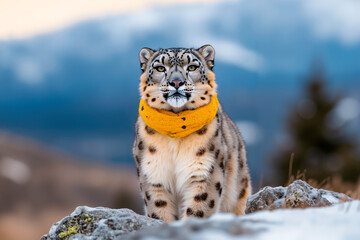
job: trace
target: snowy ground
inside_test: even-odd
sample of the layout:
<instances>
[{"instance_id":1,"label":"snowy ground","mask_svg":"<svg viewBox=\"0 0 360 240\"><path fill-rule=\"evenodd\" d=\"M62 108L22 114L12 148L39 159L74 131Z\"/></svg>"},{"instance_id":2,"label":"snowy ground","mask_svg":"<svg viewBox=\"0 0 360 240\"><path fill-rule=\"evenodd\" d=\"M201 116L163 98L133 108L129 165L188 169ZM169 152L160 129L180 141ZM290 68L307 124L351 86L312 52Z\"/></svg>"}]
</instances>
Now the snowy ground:
<instances>
[{"instance_id":1,"label":"snowy ground","mask_svg":"<svg viewBox=\"0 0 360 240\"><path fill-rule=\"evenodd\" d=\"M185 224L179 221L171 224L165 228L159 229L138 235L139 239L145 239L149 240L158 239L182 239L231 240L235 239L278 240L287 239L298 240L322 240L320 239L333 240L345 239L348 240L360 240L360 201L354 201L336 205L330 207L299 209L283 209L271 211L263 211L239 217L229 214L217 214L205 221L200 221L195 219L191 219ZM130 239L137 239L135 237Z\"/></svg>"},{"instance_id":2,"label":"snowy ground","mask_svg":"<svg viewBox=\"0 0 360 240\"><path fill-rule=\"evenodd\" d=\"M349 239L360 240L360 201L354 201L343 204L321 208L295 209L284 209L270 212L266 211L257 213L242 217L244 219L263 221L265 223L259 223L252 226L256 229L263 229L265 231L253 237L257 239L318 239ZM251 222L247 227L252 228Z\"/></svg>"}]
</instances>

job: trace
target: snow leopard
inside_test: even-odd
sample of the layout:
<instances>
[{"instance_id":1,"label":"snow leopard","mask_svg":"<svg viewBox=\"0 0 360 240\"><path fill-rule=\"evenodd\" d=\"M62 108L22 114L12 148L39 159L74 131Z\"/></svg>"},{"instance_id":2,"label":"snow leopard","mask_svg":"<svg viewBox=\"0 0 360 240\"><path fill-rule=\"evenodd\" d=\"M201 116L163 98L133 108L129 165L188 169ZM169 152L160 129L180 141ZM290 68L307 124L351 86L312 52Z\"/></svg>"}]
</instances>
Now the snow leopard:
<instances>
[{"instance_id":1,"label":"snow leopard","mask_svg":"<svg viewBox=\"0 0 360 240\"><path fill-rule=\"evenodd\" d=\"M139 114L135 126L135 138L133 146L133 152L140 184L140 190L144 201L145 213L148 217L162 220L168 223L177 220L186 220L191 217L206 218L217 212L232 213L239 215L244 215L247 199L251 194L251 182L244 142L235 124L225 112L220 103L215 109L214 116L204 125L196 124L202 117L191 119L197 127L195 132L185 132L186 136L176 137L176 132L172 135L164 134L161 130L166 124L151 122L153 127L146 122L152 113L176 116L186 121L181 114L186 112L191 115L199 110L207 107L217 97L217 86L213 69L214 65L215 49L210 45L205 45L197 49L193 48L172 48L155 50L148 48L142 48L139 54L142 73L140 77L140 98L143 103L139 108L139 113L144 110L144 106L149 109L147 116ZM180 128L186 128L185 124Z\"/></svg>"}]
</instances>

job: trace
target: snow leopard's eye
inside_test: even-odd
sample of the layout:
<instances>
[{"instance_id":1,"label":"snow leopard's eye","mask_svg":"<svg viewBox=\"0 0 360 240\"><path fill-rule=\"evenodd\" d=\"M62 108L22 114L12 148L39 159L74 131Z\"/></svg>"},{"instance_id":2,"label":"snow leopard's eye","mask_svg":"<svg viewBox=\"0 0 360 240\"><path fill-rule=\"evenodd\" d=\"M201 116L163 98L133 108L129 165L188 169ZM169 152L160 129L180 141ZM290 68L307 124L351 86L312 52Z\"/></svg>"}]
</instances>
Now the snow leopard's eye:
<instances>
[{"instance_id":1,"label":"snow leopard's eye","mask_svg":"<svg viewBox=\"0 0 360 240\"><path fill-rule=\"evenodd\" d=\"M188 66L187 70L190 71L194 71L199 67L195 65L191 65L189 66Z\"/></svg>"},{"instance_id":2,"label":"snow leopard's eye","mask_svg":"<svg viewBox=\"0 0 360 240\"><path fill-rule=\"evenodd\" d=\"M164 72L165 71L165 67L163 66L158 66L154 68L159 72Z\"/></svg>"}]
</instances>

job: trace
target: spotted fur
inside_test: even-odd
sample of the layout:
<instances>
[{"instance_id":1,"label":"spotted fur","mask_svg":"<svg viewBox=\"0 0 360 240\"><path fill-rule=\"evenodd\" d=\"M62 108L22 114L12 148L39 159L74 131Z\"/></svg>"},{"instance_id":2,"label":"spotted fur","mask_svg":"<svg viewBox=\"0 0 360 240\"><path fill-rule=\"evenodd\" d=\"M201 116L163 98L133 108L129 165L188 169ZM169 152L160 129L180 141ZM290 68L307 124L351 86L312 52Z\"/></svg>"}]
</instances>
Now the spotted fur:
<instances>
[{"instance_id":1,"label":"spotted fur","mask_svg":"<svg viewBox=\"0 0 360 240\"><path fill-rule=\"evenodd\" d=\"M133 150L147 215L154 218L159 218L167 222L173 221L179 218L184 220L190 217L205 218L216 212L232 212L236 214L244 214L247 198L251 193L251 182L247 163L244 143L236 126L220 106L214 120L196 132L182 138L170 138L157 132L146 125L142 118L138 117L136 124L136 133ZM171 111L176 113L186 110L192 110L208 104L216 92L215 76L212 70L214 63L214 50L209 44L198 49L176 48L154 50L144 47L140 52L140 62L143 73L140 78L140 96L153 108Z\"/></svg>"}]
</instances>

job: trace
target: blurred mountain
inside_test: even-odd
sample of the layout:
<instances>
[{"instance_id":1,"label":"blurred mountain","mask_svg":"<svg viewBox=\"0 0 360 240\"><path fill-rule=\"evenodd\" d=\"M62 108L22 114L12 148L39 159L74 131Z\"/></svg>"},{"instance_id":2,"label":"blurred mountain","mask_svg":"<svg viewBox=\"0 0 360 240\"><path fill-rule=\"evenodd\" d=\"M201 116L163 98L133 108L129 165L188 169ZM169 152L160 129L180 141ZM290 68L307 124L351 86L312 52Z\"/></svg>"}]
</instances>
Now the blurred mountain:
<instances>
[{"instance_id":1,"label":"blurred mountain","mask_svg":"<svg viewBox=\"0 0 360 240\"><path fill-rule=\"evenodd\" d=\"M241 128L248 146L249 163L255 183L263 173L262 167L274 145L284 139L283 126L287 110L299 95L303 79L315 58L323 63L332 88L337 88L359 101L360 77L360 44L344 42L341 37L319 37L314 26L318 24L317 19L310 19L299 1L288 3L280 1L274 5L269 2L257 0L250 3L232 2L157 7L147 10L86 21L62 30L41 35L28 39L0 42L0 128L9 131L37 139L53 147L83 158L99 161L132 164L131 150L134 123L137 115L139 70L138 53L143 46L155 48L164 47L198 47L207 43L213 44L216 50L215 67L219 89L219 98L225 109ZM360 127L352 123L352 133L360 133Z\"/></svg>"}]
</instances>

